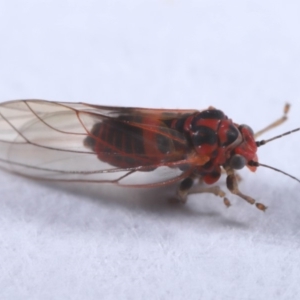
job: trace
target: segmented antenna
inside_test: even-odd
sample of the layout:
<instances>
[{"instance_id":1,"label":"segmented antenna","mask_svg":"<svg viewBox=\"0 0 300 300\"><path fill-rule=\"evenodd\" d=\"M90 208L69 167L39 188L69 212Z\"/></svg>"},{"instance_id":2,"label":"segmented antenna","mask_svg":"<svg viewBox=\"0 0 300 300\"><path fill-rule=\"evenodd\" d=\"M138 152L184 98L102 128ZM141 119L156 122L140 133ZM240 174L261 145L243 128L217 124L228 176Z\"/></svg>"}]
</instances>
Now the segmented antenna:
<instances>
[{"instance_id":1,"label":"segmented antenna","mask_svg":"<svg viewBox=\"0 0 300 300\"><path fill-rule=\"evenodd\" d=\"M296 129L289 131L274 137L267 140L256 141L257 148L258 147L264 145L274 140L278 139L287 135L291 134L300 130L300 128L296 128Z\"/></svg>"},{"instance_id":2,"label":"segmented antenna","mask_svg":"<svg viewBox=\"0 0 300 300\"><path fill-rule=\"evenodd\" d=\"M248 162L249 167L250 166L254 166L256 167L260 166L271 169L275 171L283 174L299 182L300 182L300 179L296 178L296 177L281 170L270 166L268 165L262 164L255 161L252 161ZM296 129L289 131L274 137L267 140L256 141L257 148L258 147L264 145L270 142L280 138L296 132L299 131L300 131L300 128L296 128Z\"/></svg>"},{"instance_id":3,"label":"segmented antenna","mask_svg":"<svg viewBox=\"0 0 300 300\"><path fill-rule=\"evenodd\" d=\"M271 166L264 164L259 163L255 161L251 161L247 164L250 166L260 167L258 166L260 166L271 169L275 171L283 174L299 182L300 184L300 179L296 178L296 177L281 170Z\"/></svg>"}]
</instances>

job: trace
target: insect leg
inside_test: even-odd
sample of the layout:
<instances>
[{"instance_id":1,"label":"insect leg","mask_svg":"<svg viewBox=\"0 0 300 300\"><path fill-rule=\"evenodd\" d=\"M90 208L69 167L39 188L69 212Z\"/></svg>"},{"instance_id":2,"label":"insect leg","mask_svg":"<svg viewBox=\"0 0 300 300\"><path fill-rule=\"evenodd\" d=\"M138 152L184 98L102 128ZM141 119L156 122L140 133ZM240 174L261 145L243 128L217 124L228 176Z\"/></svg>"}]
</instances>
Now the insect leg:
<instances>
[{"instance_id":1,"label":"insect leg","mask_svg":"<svg viewBox=\"0 0 300 300\"><path fill-rule=\"evenodd\" d=\"M177 196L179 200L183 204L187 202L187 199L188 195L193 194L206 193L210 193L220 197L224 199L224 203L227 207L231 206L229 201L225 196L225 192L221 190L219 186L214 186L210 187L204 186L201 185L202 181L201 181L196 185L194 185L194 183L195 177L190 176L184 179L180 184L177 191Z\"/></svg>"},{"instance_id":2,"label":"insect leg","mask_svg":"<svg viewBox=\"0 0 300 300\"><path fill-rule=\"evenodd\" d=\"M226 185L230 192L238 196L246 201L252 205L255 204L257 208L263 211L265 211L267 207L264 204L260 203L256 203L256 201L251 197L242 193L239 189L238 186L238 181L235 173L233 169L227 169L226 172L227 172Z\"/></svg>"},{"instance_id":3,"label":"insect leg","mask_svg":"<svg viewBox=\"0 0 300 300\"><path fill-rule=\"evenodd\" d=\"M286 103L284 107L284 112L283 116L272 123L266 127L259 131L254 134L255 139L263 134L268 131L280 125L286 121L287 119L287 115L289 111L290 107L290 104Z\"/></svg>"},{"instance_id":4,"label":"insect leg","mask_svg":"<svg viewBox=\"0 0 300 300\"><path fill-rule=\"evenodd\" d=\"M238 182L242 181L243 178L242 177L239 173L235 172L235 176L237 181ZM222 176L223 174L227 174L226 170L222 168L221 171Z\"/></svg>"},{"instance_id":5,"label":"insect leg","mask_svg":"<svg viewBox=\"0 0 300 300\"><path fill-rule=\"evenodd\" d=\"M187 197L191 188L193 187L194 183L194 177L190 176L190 177L185 178L180 184L177 190L177 194L176 192L179 201L184 204L187 202Z\"/></svg>"}]
</instances>

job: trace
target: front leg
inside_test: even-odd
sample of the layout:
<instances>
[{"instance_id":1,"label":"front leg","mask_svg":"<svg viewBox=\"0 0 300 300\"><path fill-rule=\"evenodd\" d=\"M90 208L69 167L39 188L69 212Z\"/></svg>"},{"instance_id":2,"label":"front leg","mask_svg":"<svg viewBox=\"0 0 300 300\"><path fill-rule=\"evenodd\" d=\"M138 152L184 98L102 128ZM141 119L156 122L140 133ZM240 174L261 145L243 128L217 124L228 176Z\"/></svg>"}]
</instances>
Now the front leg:
<instances>
[{"instance_id":1,"label":"front leg","mask_svg":"<svg viewBox=\"0 0 300 300\"><path fill-rule=\"evenodd\" d=\"M177 190L177 198L181 203L185 204L187 201L188 195L193 194L208 193L213 194L224 199L222 200L227 208L231 205L229 200L226 196L225 192L218 186L203 186L201 179L198 184L194 185L194 181L198 178L191 176L184 179L180 184ZM238 196L252 205L254 204L260 210L264 211L268 208L264 204L256 202L253 198L240 192L238 185L238 177L235 173L233 169L226 169L227 177L226 181L227 187L231 193Z\"/></svg>"},{"instance_id":2,"label":"front leg","mask_svg":"<svg viewBox=\"0 0 300 300\"><path fill-rule=\"evenodd\" d=\"M238 187L238 181L235 173L233 169L228 168L226 169L225 169L227 174L226 183L227 187L231 193L236 195L243 199L252 205L255 204L257 208L263 211L265 211L267 208L264 204L260 203L256 203L256 201L251 197L240 192L239 188Z\"/></svg>"}]
</instances>

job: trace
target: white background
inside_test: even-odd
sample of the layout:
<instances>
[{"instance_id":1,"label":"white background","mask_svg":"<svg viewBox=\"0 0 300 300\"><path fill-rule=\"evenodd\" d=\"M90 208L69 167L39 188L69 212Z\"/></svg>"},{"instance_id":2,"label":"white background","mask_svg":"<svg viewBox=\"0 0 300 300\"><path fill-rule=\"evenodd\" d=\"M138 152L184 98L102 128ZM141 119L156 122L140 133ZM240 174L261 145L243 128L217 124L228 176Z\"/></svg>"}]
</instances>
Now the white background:
<instances>
[{"instance_id":1,"label":"white background","mask_svg":"<svg viewBox=\"0 0 300 300\"><path fill-rule=\"evenodd\" d=\"M300 184L287 177L267 169L260 169L255 173L242 171L241 189L269 207L265 214L234 196L230 196L233 206L226 210L220 199L203 195L192 197L185 207L170 205L160 193L125 197L121 191L114 196L98 187L51 186L0 172L0 299L298 299L300 294ZM222 110L237 123L246 123L257 131L280 116L285 102L289 101L292 105L289 122L265 135L269 137L300 126L300 1L227 1L199 0L115 1L109 0L79 1L1 0L0 8L0 101L31 98L76 102L80 101L108 105L202 109L212 105ZM260 161L280 168L300 178L300 135L296 133L258 149Z\"/></svg>"}]
</instances>

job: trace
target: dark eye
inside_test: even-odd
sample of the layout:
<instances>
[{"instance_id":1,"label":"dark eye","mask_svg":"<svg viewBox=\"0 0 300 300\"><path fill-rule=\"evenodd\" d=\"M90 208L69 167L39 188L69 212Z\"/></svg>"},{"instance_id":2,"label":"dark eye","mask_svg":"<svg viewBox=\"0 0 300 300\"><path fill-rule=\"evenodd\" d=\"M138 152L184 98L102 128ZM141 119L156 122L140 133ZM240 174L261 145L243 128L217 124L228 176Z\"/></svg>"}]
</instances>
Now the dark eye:
<instances>
[{"instance_id":1,"label":"dark eye","mask_svg":"<svg viewBox=\"0 0 300 300\"><path fill-rule=\"evenodd\" d=\"M250 126L243 124L239 126L239 129L240 131L244 128L248 130L253 136L254 134L254 132Z\"/></svg>"},{"instance_id":2,"label":"dark eye","mask_svg":"<svg viewBox=\"0 0 300 300\"><path fill-rule=\"evenodd\" d=\"M229 164L232 169L237 169L235 170L242 169L246 164L246 160L242 155L236 154L232 156L230 160Z\"/></svg>"}]
</instances>

